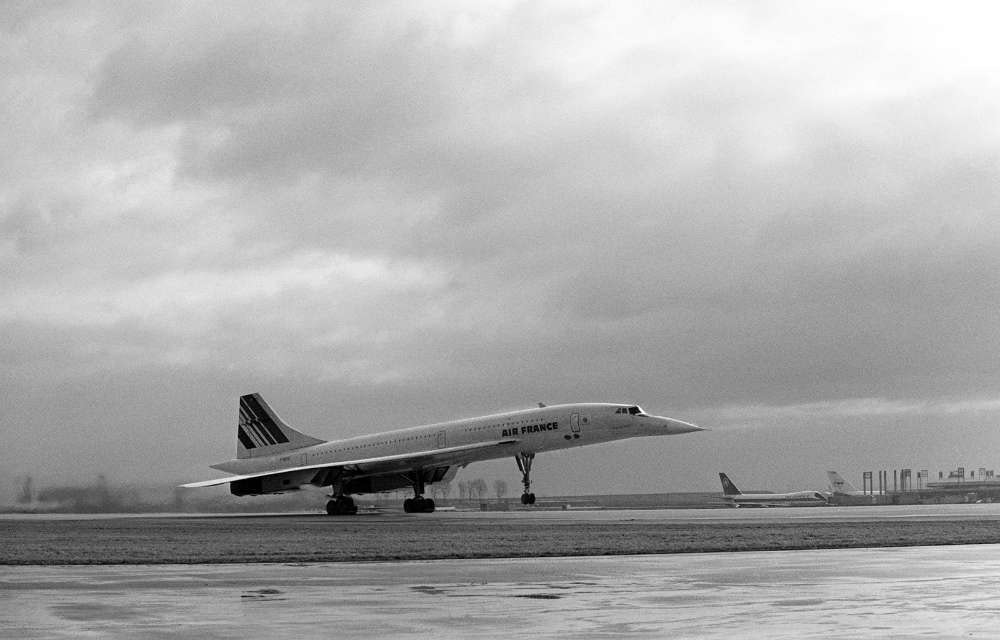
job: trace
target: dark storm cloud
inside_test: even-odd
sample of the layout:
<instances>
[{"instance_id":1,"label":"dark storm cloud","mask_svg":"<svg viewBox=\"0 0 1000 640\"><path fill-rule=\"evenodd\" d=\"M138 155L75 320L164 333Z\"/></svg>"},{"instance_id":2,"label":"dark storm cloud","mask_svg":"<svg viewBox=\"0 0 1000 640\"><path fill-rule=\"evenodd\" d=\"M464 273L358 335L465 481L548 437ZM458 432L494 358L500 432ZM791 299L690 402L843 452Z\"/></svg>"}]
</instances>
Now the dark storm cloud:
<instances>
[{"instance_id":1,"label":"dark storm cloud","mask_svg":"<svg viewBox=\"0 0 1000 640\"><path fill-rule=\"evenodd\" d=\"M95 115L119 117L137 124L153 125L207 117L211 111L233 109L258 103L264 96L283 89L280 76L265 69L255 68L254 62L263 58L269 43L252 33L227 36L223 41L211 43L204 52L196 53L183 46L177 46L176 57L166 58L149 43L139 40L130 40L106 57L101 65L99 81L94 91L93 108Z\"/></svg>"},{"instance_id":2,"label":"dark storm cloud","mask_svg":"<svg viewBox=\"0 0 1000 640\"><path fill-rule=\"evenodd\" d=\"M374 32L365 14L356 12L319 11L296 20L280 20L274 25L255 23L229 30L210 28L193 48L189 33L175 40L160 34L147 34L155 43L136 37L106 57L100 67L92 106L96 116L122 118L137 126L154 126L175 122L197 125L187 132L183 171L208 180L251 176L258 181L281 182L300 173L321 170L354 173L377 171L405 151L396 146L412 138L411 130L440 115L454 85L448 81L448 71L454 64L447 49L415 22L395 28L387 24L385 33ZM168 31L188 29L189 24L167 24Z\"/></svg>"},{"instance_id":3,"label":"dark storm cloud","mask_svg":"<svg viewBox=\"0 0 1000 640\"><path fill-rule=\"evenodd\" d=\"M103 11L71 3L37 12L20 10L7 21L4 146L18 150L0 159L12 182L0 187L0 257L5 273L0 321L14 338L4 349L12 388L37 392L49 384L137 391L137 399L177 378L204 380L212 401L226 405L238 391L267 391L329 437L549 400L622 399L719 425L827 426L841 416L859 429L901 416L924 429L940 415L954 423L989 410L1000 376L991 356L1000 347L991 312L998 307L997 132L1000 98L986 62L995 52L992 35L960 12L943 21L930 9L872 8L855 14L766 3L748 6L671 3L658 10L598 5L370 6L153 4ZM158 419L115 418L113 428L153 434L180 450L192 431L161 432ZM179 411L174 421L197 423L196 411Z\"/></svg>"}]
</instances>

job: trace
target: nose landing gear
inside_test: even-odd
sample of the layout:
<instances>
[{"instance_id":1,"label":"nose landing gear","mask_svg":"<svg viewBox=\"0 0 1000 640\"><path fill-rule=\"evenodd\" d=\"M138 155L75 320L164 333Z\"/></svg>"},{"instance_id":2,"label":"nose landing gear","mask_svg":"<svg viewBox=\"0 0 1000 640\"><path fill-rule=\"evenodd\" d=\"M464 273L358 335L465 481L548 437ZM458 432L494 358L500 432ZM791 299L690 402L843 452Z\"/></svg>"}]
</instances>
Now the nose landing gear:
<instances>
[{"instance_id":1,"label":"nose landing gear","mask_svg":"<svg viewBox=\"0 0 1000 640\"><path fill-rule=\"evenodd\" d=\"M523 505L534 505L536 500L535 494L530 492L530 473L535 453L521 452L515 456L515 460L522 475L522 480L524 491L520 498Z\"/></svg>"}]
</instances>

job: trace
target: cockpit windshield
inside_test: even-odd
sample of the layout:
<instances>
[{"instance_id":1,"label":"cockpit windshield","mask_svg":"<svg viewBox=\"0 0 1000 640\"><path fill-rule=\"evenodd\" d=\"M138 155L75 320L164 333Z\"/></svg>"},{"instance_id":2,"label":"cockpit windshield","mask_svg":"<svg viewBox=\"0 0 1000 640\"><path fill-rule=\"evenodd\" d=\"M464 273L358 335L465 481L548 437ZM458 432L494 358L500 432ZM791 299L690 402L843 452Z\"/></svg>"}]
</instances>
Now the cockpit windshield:
<instances>
[{"instance_id":1,"label":"cockpit windshield","mask_svg":"<svg viewBox=\"0 0 1000 640\"><path fill-rule=\"evenodd\" d=\"M646 414L639 406L634 405L629 407L621 407L616 410L615 414L626 414L635 415Z\"/></svg>"}]
</instances>

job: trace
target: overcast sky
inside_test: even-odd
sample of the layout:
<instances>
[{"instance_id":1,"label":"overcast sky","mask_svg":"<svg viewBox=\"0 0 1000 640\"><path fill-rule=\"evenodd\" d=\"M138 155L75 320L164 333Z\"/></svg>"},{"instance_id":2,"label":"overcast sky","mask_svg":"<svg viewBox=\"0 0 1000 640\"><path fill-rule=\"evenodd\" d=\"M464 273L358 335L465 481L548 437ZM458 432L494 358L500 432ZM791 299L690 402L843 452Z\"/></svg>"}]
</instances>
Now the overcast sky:
<instances>
[{"instance_id":1,"label":"overcast sky","mask_svg":"<svg viewBox=\"0 0 1000 640\"><path fill-rule=\"evenodd\" d=\"M719 489L716 473L724 469L740 485L777 490L825 487L828 468L859 484L862 470L1000 467L1000 44L994 3L565 2L407 3L4 3L0 9L0 381L2 433L0 482L31 472L40 486L105 473L119 481L180 482L217 476L206 465L233 457L238 394L260 391L294 427L328 439L547 403L617 400L712 428L712 432L632 441L539 456L534 489L541 494ZM519 478L513 460L471 465L460 478Z\"/></svg>"}]
</instances>

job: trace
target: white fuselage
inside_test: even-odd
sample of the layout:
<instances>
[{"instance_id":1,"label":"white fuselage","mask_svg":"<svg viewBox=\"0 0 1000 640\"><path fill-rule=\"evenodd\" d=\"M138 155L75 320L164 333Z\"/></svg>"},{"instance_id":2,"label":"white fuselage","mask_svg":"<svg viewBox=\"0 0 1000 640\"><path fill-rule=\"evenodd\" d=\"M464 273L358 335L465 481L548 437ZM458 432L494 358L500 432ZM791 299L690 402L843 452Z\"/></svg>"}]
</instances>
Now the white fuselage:
<instances>
[{"instance_id":1,"label":"white fuselage","mask_svg":"<svg viewBox=\"0 0 1000 640\"><path fill-rule=\"evenodd\" d=\"M694 425L669 418L629 412L629 405L594 403L582 403L549 406L395 430L364 436L332 441L276 454L230 460L212 467L234 474L247 474L291 467L300 467L426 452L479 443L512 440L501 447L472 452L461 460L462 465L475 461L515 456L519 453L534 453L581 446L640 436L670 435L702 430Z\"/></svg>"},{"instance_id":2,"label":"white fuselage","mask_svg":"<svg viewBox=\"0 0 1000 640\"><path fill-rule=\"evenodd\" d=\"M725 499L732 502L737 506L756 506L760 507L783 506L823 506L828 504L828 498L818 491L799 491L799 492L764 494L750 494L744 493L732 495L724 495Z\"/></svg>"}]
</instances>

